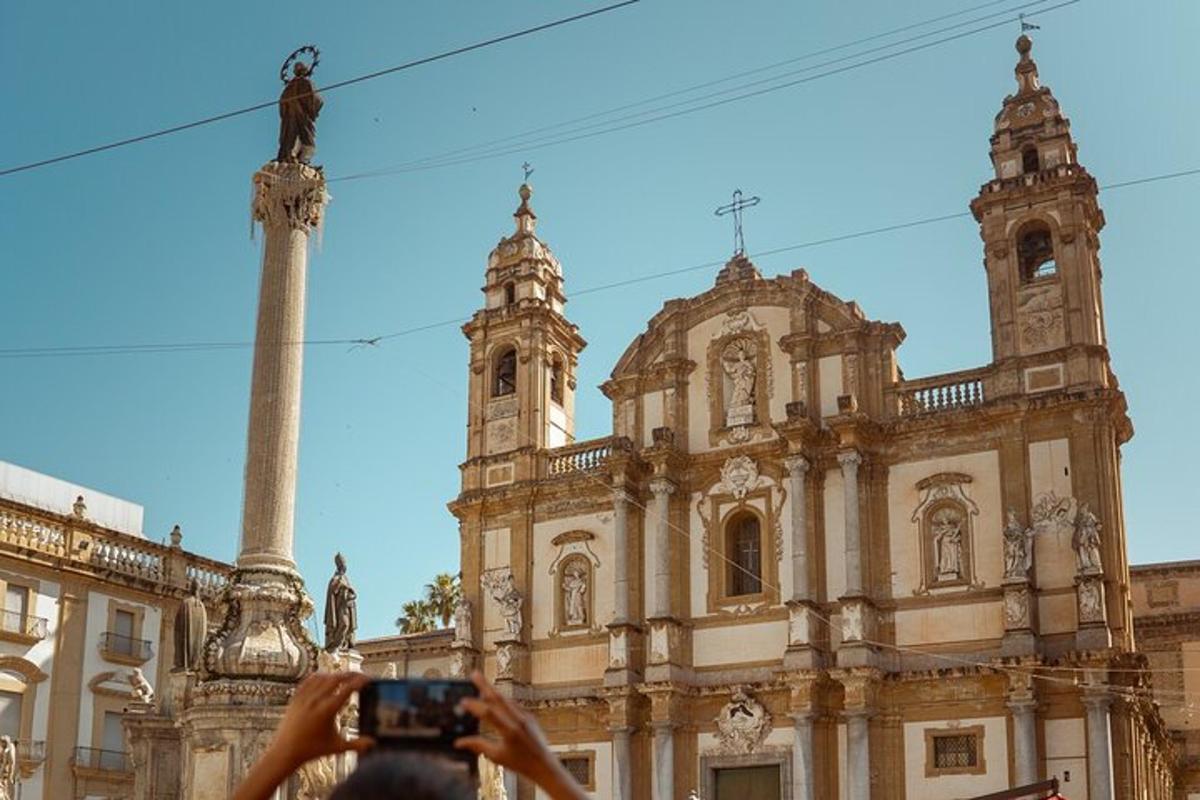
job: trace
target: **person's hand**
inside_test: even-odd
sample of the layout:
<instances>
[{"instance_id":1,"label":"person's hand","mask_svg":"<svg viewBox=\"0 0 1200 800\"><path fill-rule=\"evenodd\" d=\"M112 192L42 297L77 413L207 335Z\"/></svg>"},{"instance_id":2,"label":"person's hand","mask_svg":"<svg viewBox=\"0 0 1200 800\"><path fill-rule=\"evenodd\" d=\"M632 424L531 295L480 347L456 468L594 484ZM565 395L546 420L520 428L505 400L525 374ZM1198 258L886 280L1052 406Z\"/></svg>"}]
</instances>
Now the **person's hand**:
<instances>
[{"instance_id":1,"label":"person's hand","mask_svg":"<svg viewBox=\"0 0 1200 800\"><path fill-rule=\"evenodd\" d=\"M480 698L466 698L461 702L466 711L492 726L499 738L479 736L463 737L455 741L455 746L485 757L497 764L527 777L548 793L553 800L579 800L586 797L581 787L574 781L549 747L534 716L500 694L478 670L472 676L472 680L479 690Z\"/></svg>"},{"instance_id":2,"label":"person's hand","mask_svg":"<svg viewBox=\"0 0 1200 800\"><path fill-rule=\"evenodd\" d=\"M366 685L372 679L364 673L316 673L309 676L297 687L271 744L254 765L234 794L234 800L266 800L273 797L276 790L293 772L309 760L352 750L361 752L373 746L374 741L368 737L346 739L339 730L337 716L352 693Z\"/></svg>"},{"instance_id":3,"label":"person's hand","mask_svg":"<svg viewBox=\"0 0 1200 800\"><path fill-rule=\"evenodd\" d=\"M340 672L336 673L313 673L300 683L288 705L270 748L297 767L312 759L351 750L362 752L375 744L369 737L345 738L339 729L337 716L352 694L370 682L370 676L362 673Z\"/></svg>"}]
</instances>

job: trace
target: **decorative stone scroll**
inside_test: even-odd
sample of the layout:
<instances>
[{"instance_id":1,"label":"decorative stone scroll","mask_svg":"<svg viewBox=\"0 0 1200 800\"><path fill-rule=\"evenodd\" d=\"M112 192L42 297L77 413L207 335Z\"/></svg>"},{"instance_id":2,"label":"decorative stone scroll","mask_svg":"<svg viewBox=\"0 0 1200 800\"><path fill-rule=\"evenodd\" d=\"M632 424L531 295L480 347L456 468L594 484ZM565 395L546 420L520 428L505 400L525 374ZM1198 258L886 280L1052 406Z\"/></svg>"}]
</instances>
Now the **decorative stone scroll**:
<instances>
[{"instance_id":1,"label":"decorative stone scroll","mask_svg":"<svg viewBox=\"0 0 1200 800\"><path fill-rule=\"evenodd\" d=\"M766 708L743 687L738 686L733 689L730 701L723 707L715 719L717 726L717 736L722 751L731 754L747 754L755 752L763 743L772 730L772 719Z\"/></svg>"}]
</instances>

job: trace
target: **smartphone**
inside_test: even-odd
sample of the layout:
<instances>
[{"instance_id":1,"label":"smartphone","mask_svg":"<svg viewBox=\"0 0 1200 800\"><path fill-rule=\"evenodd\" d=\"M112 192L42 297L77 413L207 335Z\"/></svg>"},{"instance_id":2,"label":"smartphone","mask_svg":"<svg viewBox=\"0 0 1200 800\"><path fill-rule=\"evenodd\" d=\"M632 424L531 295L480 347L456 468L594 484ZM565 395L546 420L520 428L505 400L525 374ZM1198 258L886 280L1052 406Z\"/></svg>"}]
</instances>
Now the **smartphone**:
<instances>
[{"instance_id":1,"label":"smartphone","mask_svg":"<svg viewBox=\"0 0 1200 800\"><path fill-rule=\"evenodd\" d=\"M472 682L464 680L422 679L383 679L370 682L359 693L359 732L374 739L378 750L403 750L420 752L443 757L466 765L472 777L476 772L477 759L475 754L454 748L457 738L478 734L479 721L464 709L461 702L465 697L478 697L478 689Z\"/></svg>"}]
</instances>

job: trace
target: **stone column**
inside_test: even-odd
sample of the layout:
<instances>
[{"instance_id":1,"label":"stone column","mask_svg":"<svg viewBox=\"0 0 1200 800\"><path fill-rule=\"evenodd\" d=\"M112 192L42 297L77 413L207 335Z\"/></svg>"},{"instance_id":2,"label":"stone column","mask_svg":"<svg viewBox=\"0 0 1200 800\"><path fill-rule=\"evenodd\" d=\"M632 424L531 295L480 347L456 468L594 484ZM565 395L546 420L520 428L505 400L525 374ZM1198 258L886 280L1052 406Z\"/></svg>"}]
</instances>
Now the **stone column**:
<instances>
[{"instance_id":1,"label":"stone column","mask_svg":"<svg viewBox=\"0 0 1200 800\"><path fill-rule=\"evenodd\" d=\"M870 800L869 714L864 710L845 711L847 734L847 800Z\"/></svg>"},{"instance_id":2,"label":"stone column","mask_svg":"<svg viewBox=\"0 0 1200 800\"><path fill-rule=\"evenodd\" d=\"M861 596L863 592L861 562L861 542L860 529L858 468L862 460L861 456L857 451L851 450L838 454L838 460L841 466L843 478L845 541L846 596Z\"/></svg>"},{"instance_id":3,"label":"stone column","mask_svg":"<svg viewBox=\"0 0 1200 800\"><path fill-rule=\"evenodd\" d=\"M629 728L620 728L612 730L612 783L614 800L633 800L631 767L631 738Z\"/></svg>"},{"instance_id":4,"label":"stone column","mask_svg":"<svg viewBox=\"0 0 1200 800\"><path fill-rule=\"evenodd\" d=\"M1101 691L1093 693L1085 691L1083 701L1086 711L1088 772L1089 787L1088 792L1089 800L1112 800L1113 796L1111 754L1111 735L1109 715L1111 697Z\"/></svg>"},{"instance_id":5,"label":"stone column","mask_svg":"<svg viewBox=\"0 0 1200 800\"><path fill-rule=\"evenodd\" d=\"M1036 722L1036 700L1029 698L1009 699L1008 706L1012 714L1013 726L1014 772L1015 785L1020 786L1030 785L1038 781Z\"/></svg>"},{"instance_id":6,"label":"stone column","mask_svg":"<svg viewBox=\"0 0 1200 800\"><path fill-rule=\"evenodd\" d=\"M656 478L650 481L650 489L654 496L653 512L655 537L654 570L653 618L665 618L671 616L670 588L671 584L670 565L670 546L671 542L669 508L670 495L675 491L675 484L664 478Z\"/></svg>"},{"instance_id":7,"label":"stone column","mask_svg":"<svg viewBox=\"0 0 1200 800\"><path fill-rule=\"evenodd\" d=\"M654 725L653 754L654 767L652 800L674 800L674 772L673 729L670 724L660 723Z\"/></svg>"},{"instance_id":8,"label":"stone column","mask_svg":"<svg viewBox=\"0 0 1200 800\"><path fill-rule=\"evenodd\" d=\"M792 800L814 800L813 759L813 715L809 713L793 713L794 726L792 790Z\"/></svg>"},{"instance_id":9,"label":"stone column","mask_svg":"<svg viewBox=\"0 0 1200 800\"><path fill-rule=\"evenodd\" d=\"M613 491L614 523L614 549L613 564L614 586L614 624L624 624L629 622L629 555L628 507L630 495L623 489L618 488Z\"/></svg>"},{"instance_id":10,"label":"stone column","mask_svg":"<svg viewBox=\"0 0 1200 800\"><path fill-rule=\"evenodd\" d=\"M807 508L806 477L810 464L802 455L794 455L785 459L784 464L788 471L791 500L792 601L802 602L811 600L810 591L807 546Z\"/></svg>"}]
</instances>

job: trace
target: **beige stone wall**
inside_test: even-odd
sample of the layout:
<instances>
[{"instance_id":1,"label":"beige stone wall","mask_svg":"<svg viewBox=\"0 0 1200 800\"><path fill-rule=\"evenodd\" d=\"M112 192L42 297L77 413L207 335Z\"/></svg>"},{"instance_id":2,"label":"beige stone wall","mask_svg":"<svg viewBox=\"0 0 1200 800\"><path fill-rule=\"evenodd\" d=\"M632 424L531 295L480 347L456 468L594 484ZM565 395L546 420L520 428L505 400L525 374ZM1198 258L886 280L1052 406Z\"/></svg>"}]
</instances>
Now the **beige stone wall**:
<instances>
[{"instance_id":1,"label":"beige stone wall","mask_svg":"<svg viewBox=\"0 0 1200 800\"><path fill-rule=\"evenodd\" d=\"M779 659L787 644L787 620L762 622L744 622L716 627L699 628L693 631L693 660L697 668L769 661Z\"/></svg>"},{"instance_id":2,"label":"beige stone wall","mask_svg":"<svg viewBox=\"0 0 1200 800\"><path fill-rule=\"evenodd\" d=\"M1074 497L1073 485L1070 474L1070 448L1067 438L1062 438L1030 443L1028 447L1030 490L1033 507L1038 501L1052 492L1059 498ZM1035 567L1039 589L1073 587L1076 571L1075 556L1070 544L1070 532L1066 530L1054 530L1035 535ZM1060 629L1067 625L1066 621L1043 617L1043 624ZM1045 611L1058 611L1052 606Z\"/></svg>"},{"instance_id":3,"label":"beige stone wall","mask_svg":"<svg viewBox=\"0 0 1200 800\"><path fill-rule=\"evenodd\" d=\"M1066 772L1070 772L1070 781L1061 783L1060 793L1072 800L1088 800L1088 791L1086 733L1085 719L1080 718L1046 719L1043 724L1044 758L1044 774L1048 777L1056 777L1065 782Z\"/></svg>"},{"instance_id":4,"label":"beige stone wall","mask_svg":"<svg viewBox=\"0 0 1200 800\"><path fill-rule=\"evenodd\" d=\"M827 591L824 600L833 601L845 593L846 583L845 550L845 519L843 495L844 485L841 469L829 469L824 476L823 510L824 522L825 576Z\"/></svg>"},{"instance_id":5,"label":"beige stone wall","mask_svg":"<svg viewBox=\"0 0 1200 800\"><path fill-rule=\"evenodd\" d=\"M838 355L821 357L818 362L819 404L819 412L822 417L828 417L837 414L838 410L837 399L843 392L843 376L842 357Z\"/></svg>"}]
</instances>

